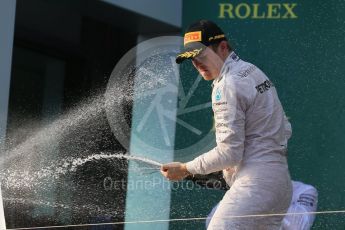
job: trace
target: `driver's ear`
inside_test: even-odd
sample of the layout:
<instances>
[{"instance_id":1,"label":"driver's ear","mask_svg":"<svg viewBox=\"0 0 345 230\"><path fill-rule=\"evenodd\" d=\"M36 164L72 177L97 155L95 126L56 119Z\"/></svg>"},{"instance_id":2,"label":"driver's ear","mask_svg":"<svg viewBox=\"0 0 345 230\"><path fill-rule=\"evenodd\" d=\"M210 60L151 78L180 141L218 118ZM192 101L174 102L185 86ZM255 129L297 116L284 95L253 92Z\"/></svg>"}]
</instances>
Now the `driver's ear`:
<instances>
[{"instance_id":1,"label":"driver's ear","mask_svg":"<svg viewBox=\"0 0 345 230\"><path fill-rule=\"evenodd\" d=\"M228 45L227 41L221 41L218 47L218 51L223 60L225 60L227 57L229 53Z\"/></svg>"},{"instance_id":2,"label":"driver's ear","mask_svg":"<svg viewBox=\"0 0 345 230\"><path fill-rule=\"evenodd\" d=\"M227 41L223 41L225 40L221 41L219 46L222 52L227 51L228 47L227 45Z\"/></svg>"}]
</instances>

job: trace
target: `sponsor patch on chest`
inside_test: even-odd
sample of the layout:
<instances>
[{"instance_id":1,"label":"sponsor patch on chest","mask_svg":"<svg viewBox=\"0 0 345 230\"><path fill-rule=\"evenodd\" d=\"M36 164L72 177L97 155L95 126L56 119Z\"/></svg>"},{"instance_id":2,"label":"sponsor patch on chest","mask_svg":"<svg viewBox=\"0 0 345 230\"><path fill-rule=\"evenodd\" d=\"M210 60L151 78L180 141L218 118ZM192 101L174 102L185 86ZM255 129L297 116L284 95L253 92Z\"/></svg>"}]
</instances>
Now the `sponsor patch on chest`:
<instances>
[{"instance_id":1,"label":"sponsor patch on chest","mask_svg":"<svg viewBox=\"0 0 345 230\"><path fill-rule=\"evenodd\" d=\"M218 87L215 92L214 100L217 102L219 102L222 98L222 92Z\"/></svg>"}]
</instances>

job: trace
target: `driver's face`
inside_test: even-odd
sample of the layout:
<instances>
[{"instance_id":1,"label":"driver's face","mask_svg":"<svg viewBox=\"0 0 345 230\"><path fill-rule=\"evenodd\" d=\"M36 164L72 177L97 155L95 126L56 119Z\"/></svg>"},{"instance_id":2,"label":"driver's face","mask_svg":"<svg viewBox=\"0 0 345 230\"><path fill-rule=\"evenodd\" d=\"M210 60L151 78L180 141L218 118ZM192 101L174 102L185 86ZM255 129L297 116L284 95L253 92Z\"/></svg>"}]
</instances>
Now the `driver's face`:
<instances>
[{"instance_id":1,"label":"driver's face","mask_svg":"<svg viewBox=\"0 0 345 230\"><path fill-rule=\"evenodd\" d=\"M205 50L200 54L196 57L192 59L192 62L194 66L205 80L212 80L219 76L221 69L223 65L223 62L219 55L218 56L217 51L218 50L214 51L210 48L208 46L206 50Z\"/></svg>"}]
</instances>

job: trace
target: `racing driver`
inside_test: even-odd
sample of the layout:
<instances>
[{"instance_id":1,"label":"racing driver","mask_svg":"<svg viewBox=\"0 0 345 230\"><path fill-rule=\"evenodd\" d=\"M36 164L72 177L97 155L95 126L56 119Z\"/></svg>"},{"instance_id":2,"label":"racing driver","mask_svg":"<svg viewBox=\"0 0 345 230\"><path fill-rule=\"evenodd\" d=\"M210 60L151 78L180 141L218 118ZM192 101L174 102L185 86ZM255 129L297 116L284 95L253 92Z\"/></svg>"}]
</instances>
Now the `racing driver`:
<instances>
[{"instance_id":1,"label":"racing driver","mask_svg":"<svg viewBox=\"0 0 345 230\"><path fill-rule=\"evenodd\" d=\"M222 199L209 224L208 229L213 230L233 229L246 230L260 229L271 230L278 230L282 223L283 215L265 215L287 213L292 195L292 186L288 168L286 155L287 141L291 134L291 128L280 102L274 85L262 71L253 64L243 61L231 48L223 31L213 22L206 20L199 20L191 25L187 30L184 36L184 52L178 55L176 60L178 64L190 58L194 66L205 80L212 80L212 107L214 114L217 146L211 150L186 163L175 162L164 164L161 168L161 173L169 180L180 180L191 174L207 174L222 170L226 181L231 186Z\"/></svg>"}]
</instances>

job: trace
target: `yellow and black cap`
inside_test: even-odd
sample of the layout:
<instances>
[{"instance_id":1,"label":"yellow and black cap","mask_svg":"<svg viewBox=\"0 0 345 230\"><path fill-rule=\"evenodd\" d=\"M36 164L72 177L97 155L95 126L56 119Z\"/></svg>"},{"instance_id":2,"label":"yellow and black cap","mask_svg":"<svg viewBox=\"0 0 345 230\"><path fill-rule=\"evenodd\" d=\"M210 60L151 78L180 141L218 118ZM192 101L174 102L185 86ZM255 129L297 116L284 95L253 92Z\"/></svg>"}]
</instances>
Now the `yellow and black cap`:
<instances>
[{"instance_id":1,"label":"yellow and black cap","mask_svg":"<svg viewBox=\"0 0 345 230\"><path fill-rule=\"evenodd\" d=\"M200 20L192 24L191 24L185 33L184 38L184 51L176 57L176 63L179 64L183 62L184 60L193 58L200 54L204 50L205 50L207 46L214 44L223 40L227 40L224 33L216 24L211 21L207 20Z\"/></svg>"}]
</instances>

